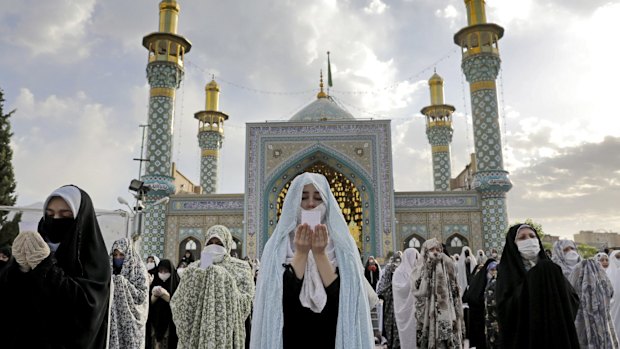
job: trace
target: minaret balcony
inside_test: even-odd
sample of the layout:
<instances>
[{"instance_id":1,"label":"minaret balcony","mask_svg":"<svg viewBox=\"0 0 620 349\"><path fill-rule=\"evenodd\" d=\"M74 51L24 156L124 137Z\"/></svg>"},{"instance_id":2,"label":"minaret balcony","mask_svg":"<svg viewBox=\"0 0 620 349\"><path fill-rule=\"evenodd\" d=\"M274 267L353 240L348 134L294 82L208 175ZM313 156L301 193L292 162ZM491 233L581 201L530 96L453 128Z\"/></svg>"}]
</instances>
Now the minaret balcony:
<instances>
[{"instance_id":1,"label":"minaret balcony","mask_svg":"<svg viewBox=\"0 0 620 349\"><path fill-rule=\"evenodd\" d=\"M491 54L499 56L499 49L498 42L503 36L504 29L498 25L490 23L486 23L469 26L462 29L454 35L454 42L462 48L462 52L463 58L470 56L481 54Z\"/></svg>"}]
</instances>

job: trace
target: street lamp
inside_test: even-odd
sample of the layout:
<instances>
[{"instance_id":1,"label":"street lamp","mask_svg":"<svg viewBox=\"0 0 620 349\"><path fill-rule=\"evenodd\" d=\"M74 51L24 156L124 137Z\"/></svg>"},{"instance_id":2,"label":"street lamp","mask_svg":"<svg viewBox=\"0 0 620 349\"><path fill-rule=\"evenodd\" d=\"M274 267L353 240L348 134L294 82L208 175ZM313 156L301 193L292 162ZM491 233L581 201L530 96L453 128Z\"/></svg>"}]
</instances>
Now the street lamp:
<instances>
[{"instance_id":1,"label":"street lamp","mask_svg":"<svg viewBox=\"0 0 620 349\"><path fill-rule=\"evenodd\" d=\"M130 181L129 190L135 192L133 195L136 200L136 204L135 207L131 207L128 201L124 198L119 196L117 199L119 203L128 207L134 221L134 226L138 225L131 236L135 242L142 235L143 220L143 212L145 208L144 202L146 195L151 189L149 186L145 185L143 181L134 179ZM167 204L169 201L169 197L163 197L152 203L150 206L163 204Z\"/></svg>"}]
</instances>

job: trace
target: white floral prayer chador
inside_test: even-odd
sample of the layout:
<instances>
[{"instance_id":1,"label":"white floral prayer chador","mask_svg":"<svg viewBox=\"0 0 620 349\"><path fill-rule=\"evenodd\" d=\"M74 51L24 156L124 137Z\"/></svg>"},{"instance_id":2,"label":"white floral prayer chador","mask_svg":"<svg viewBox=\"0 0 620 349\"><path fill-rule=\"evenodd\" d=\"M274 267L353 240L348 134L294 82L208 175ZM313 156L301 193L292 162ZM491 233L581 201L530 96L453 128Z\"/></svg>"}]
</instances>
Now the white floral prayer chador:
<instances>
[{"instance_id":1,"label":"white floral prayer chador","mask_svg":"<svg viewBox=\"0 0 620 349\"><path fill-rule=\"evenodd\" d=\"M206 234L206 243L214 237L220 240L226 249L226 253L221 261L217 261L205 269L201 268L200 259L186 268L180 283L170 303L173 319L177 329L179 348L194 349L203 349L212 348L222 349L243 348L245 339L245 322L251 310L254 293L254 286L252 270L248 263L230 256L230 252L232 244L232 235L226 227L217 225L210 228Z\"/></svg>"},{"instance_id":2,"label":"white floral prayer chador","mask_svg":"<svg viewBox=\"0 0 620 349\"><path fill-rule=\"evenodd\" d=\"M145 347L145 325L148 317L149 297L149 288L146 267L139 257L129 239L124 238L114 242L111 251L111 255L117 250L124 254L124 261L120 274L112 276L112 289L113 294L110 315L110 327L109 348L128 349L140 349Z\"/></svg>"}]
</instances>

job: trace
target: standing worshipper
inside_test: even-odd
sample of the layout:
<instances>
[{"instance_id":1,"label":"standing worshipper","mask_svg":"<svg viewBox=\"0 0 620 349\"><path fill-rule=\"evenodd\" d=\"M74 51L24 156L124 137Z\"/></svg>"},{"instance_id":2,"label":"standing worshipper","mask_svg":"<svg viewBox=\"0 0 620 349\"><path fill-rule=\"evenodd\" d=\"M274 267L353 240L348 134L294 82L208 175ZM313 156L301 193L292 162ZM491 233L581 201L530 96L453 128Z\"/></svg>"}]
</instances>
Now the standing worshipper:
<instances>
[{"instance_id":1,"label":"standing worshipper","mask_svg":"<svg viewBox=\"0 0 620 349\"><path fill-rule=\"evenodd\" d=\"M179 339L179 346L185 348L235 348L240 349L244 347L246 334L245 322L251 311L254 294L254 284L251 266L247 262L236 258L230 255L233 240L229 229L221 225L216 225L209 228L206 233L206 242L204 250L208 256L208 260L204 261L199 260L191 264L185 271L181 282L170 304Z\"/></svg>"},{"instance_id":2,"label":"standing worshipper","mask_svg":"<svg viewBox=\"0 0 620 349\"><path fill-rule=\"evenodd\" d=\"M565 239L563 239L555 242L553 246L553 251L551 260L555 263L560 266L565 277L569 278L571 273L577 264L582 260L581 256L577 253L577 247L574 241Z\"/></svg>"},{"instance_id":3,"label":"standing worshipper","mask_svg":"<svg viewBox=\"0 0 620 349\"><path fill-rule=\"evenodd\" d=\"M485 320L485 293L490 277L490 273L486 271L489 267L497 265L496 261L490 257L486 262L481 271L475 274L467 290L463 296L463 302L468 304L469 308L469 322L468 326L469 342L470 346L479 349L486 349Z\"/></svg>"},{"instance_id":4,"label":"standing worshipper","mask_svg":"<svg viewBox=\"0 0 620 349\"><path fill-rule=\"evenodd\" d=\"M575 323L576 328L581 348L614 349L618 349L618 342L611 317L610 308L610 303L613 293L613 286L603 269L595 259L588 259L583 261L576 265L571 273L569 280L579 296L580 304Z\"/></svg>"},{"instance_id":5,"label":"standing worshipper","mask_svg":"<svg viewBox=\"0 0 620 349\"><path fill-rule=\"evenodd\" d=\"M145 328L148 315L149 297L149 286L148 273L144 264L136 252L130 239L122 238L113 243L111 250L113 293L110 317L110 330L109 349L143 349L145 345Z\"/></svg>"},{"instance_id":6,"label":"standing worshipper","mask_svg":"<svg viewBox=\"0 0 620 349\"><path fill-rule=\"evenodd\" d=\"M527 224L515 224L508 231L499 266L496 287L497 310L502 340L502 348L510 349L537 348L580 348L574 323L579 305L579 299L573 288L563 275L560 267L549 260L543 249L542 244L535 229Z\"/></svg>"},{"instance_id":7,"label":"standing worshipper","mask_svg":"<svg viewBox=\"0 0 620 349\"><path fill-rule=\"evenodd\" d=\"M17 235L12 247L14 259L0 274L0 307L4 315L0 319L0 327L2 331L2 348L106 348L108 329L111 273L108 254L97 220L92 201L87 193L75 186L69 185L55 189L45 201L39 232L26 231ZM50 244L56 251L52 257Z\"/></svg>"},{"instance_id":8,"label":"standing worshipper","mask_svg":"<svg viewBox=\"0 0 620 349\"><path fill-rule=\"evenodd\" d=\"M422 247L420 262L416 263L413 273L413 292L416 300L415 313L417 325L417 348L463 348L463 337L465 332L460 292L455 269L451 258L442 252L442 246L437 239L433 238L425 241Z\"/></svg>"},{"instance_id":9,"label":"standing worshipper","mask_svg":"<svg viewBox=\"0 0 620 349\"><path fill-rule=\"evenodd\" d=\"M392 280L392 286L394 302L394 313L399 336L400 344L402 349L416 349L416 322L414 304L415 306L415 297L412 291L412 280L411 275L416 264L420 256L419 252L414 248L408 248L404 251L401 264L395 270Z\"/></svg>"},{"instance_id":10,"label":"standing worshipper","mask_svg":"<svg viewBox=\"0 0 620 349\"><path fill-rule=\"evenodd\" d=\"M402 261L400 255L400 250L399 253L395 254L391 263L390 263L385 267L385 271L377 289L377 295L384 300L383 307L383 335L387 340L387 347L390 349L398 349L401 347L399 337L395 316L394 297L392 287L393 274Z\"/></svg>"},{"instance_id":11,"label":"standing worshipper","mask_svg":"<svg viewBox=\"0 0 620 349\"><path fill-rule=\"evenodd\" d=\"M485 253L482 249L481 249L477 251L477 255L476 258L479 265L485 265L488 258L487 257Z\"/></svg>"},{"instance_id":12,"label":"standing worshipper","mask_svg":"<svg viewBox=\"0 0 620 349\"><path fill-rule=\"evenodd\" d=\"M458 272L458 283L460 288L461 296L462 297L470 282L475 270L477 263L476 259L473 255L470 248L467 246L463 246L461 254L457 264Z\"/></svg>"},{"instance_id":13,"label":"standing worshipper","mask_svg":"<svg viewBox=\"0 0 620 349\"><path fill-rule=\"evenodd\" d=\"M177 349L178 340L176 327L173 321L170 306L170 299L175 293L179 284L180 280L175 268L171 261L167 259L162 259L158 265L156 274L153 281L150 286L150 303L148 319L151 326L151 344L153 349Z\"/></svg>"},{"instance_id":14,"label":"standing worshipper","mask_svg":"<svg viewBox=\"0 0 620 349\"><path fill-rule=\"evenodd\" d=\"M292 181L285 198L281 216L275 229L263 251L254 307L250 348L255 349L310 348L365 349L374 348L373 332L371 323L368 296L358 250L351 236L338 204L330 189L328 181L323 175L312 173L303 173ZM321 224L311 227L306 223L302 224L303 211L319 211Z\"/></svg>"},{"instance_id":15,"label":"standing worshipper","mask_svg":"<svg viewBox=\"0 0 620 349\"><path fill-rule=\"evenodd\" d=\"M364 269L364 275L367 280L374 290L376 290L376 286L380 279L381 269L374 256L369 256L365 264Z\"/></svg>"}]
</instances>

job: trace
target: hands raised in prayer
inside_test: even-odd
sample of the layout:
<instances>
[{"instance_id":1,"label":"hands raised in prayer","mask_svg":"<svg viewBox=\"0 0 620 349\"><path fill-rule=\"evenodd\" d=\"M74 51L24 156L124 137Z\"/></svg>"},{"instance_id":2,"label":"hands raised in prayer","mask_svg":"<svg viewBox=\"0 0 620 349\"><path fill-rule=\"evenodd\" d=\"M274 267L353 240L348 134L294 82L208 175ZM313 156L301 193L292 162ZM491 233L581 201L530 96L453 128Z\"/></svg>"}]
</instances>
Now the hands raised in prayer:
<instances>
[{"instance_id":1,"label":"hands raised in prayer","mask_svg":"<svg viewBox=\"0 0 620 349\"><path fill-rule=\"evenodd\" d=\"M326 225L322 224L316 225L314 231L305 223L297 227L294 239L294 244L297 252L307 254L311 249L314 255L323 254L325 253L325 249L329 241L329 236Z\"/></svg>"}]
</instances>

